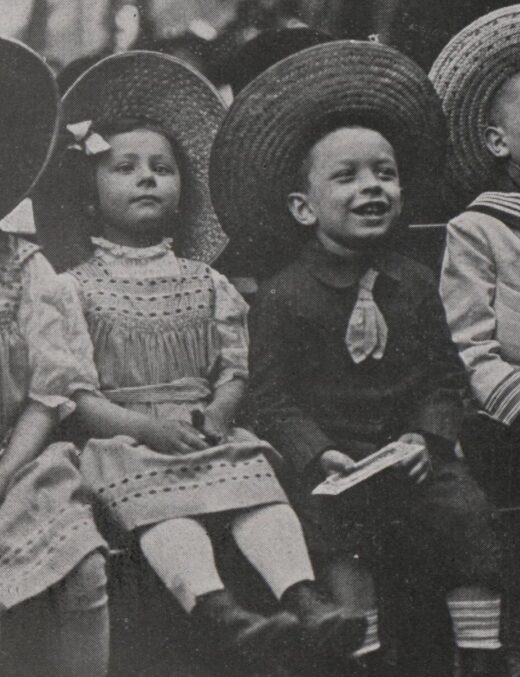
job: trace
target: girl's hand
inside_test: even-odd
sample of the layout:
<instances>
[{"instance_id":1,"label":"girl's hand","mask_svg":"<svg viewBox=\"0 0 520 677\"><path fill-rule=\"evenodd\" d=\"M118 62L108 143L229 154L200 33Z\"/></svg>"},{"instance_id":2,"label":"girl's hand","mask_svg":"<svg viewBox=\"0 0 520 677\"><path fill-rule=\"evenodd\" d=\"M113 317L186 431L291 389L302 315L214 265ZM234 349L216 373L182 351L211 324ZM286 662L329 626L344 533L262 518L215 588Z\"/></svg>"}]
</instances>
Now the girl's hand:
<instances>
[{"instance_id":1,"label":"girl's hand","mask_svg":"<svg viewBox=\"0 0 520 677\"><path fill-rule=\"evenodd\" d=\"M212 407L211 405L204 411L201 429L208 439L217 444L225 442L231 427L231 422L227 420L218 407Z\"/></svg>"},{"instance_id":2,"label":"girl's hand","mask_svg":"<svg viewBox=\"0 0 520 677\"><path fill-rule=\"evenodd\" d=\"M327 476L337 473L341 475L349 475L355 468L355 463L351 457L344 453L337 450L327 450L321 455L320 460L321 467Z\"/></svg>"},{"instance_id":3,"label":"girl's hand","mask_svg":"<svg viewBox=\"0 0 520 677\"><path fill-rule=\"evenodd\" d=\"M408 478L418 485L423 483L428 477L432 469L430 456L427 447L426 441L424 437L417 433L405 433L400 437L398 441L408 444L420 445L421 449L412 456L403 461L396 466L401 469L406 473Z\"/></svg>"},{"instance_id":4,"label":"girl's hand","mask_svg":"<svg viewBox=\"0 0 520 677\"><path fill-rule=\"evenodd\" d=\"M0 470L0 505L3 503L6 496L8 486L11 479L11 475L4 472Z\"/></svg>"},{"instance_id":5,"label":"girl's hand","mask_svg":"<svg viewBox=\"0 0 520 677\"><path fill-rule=\"evenodd\" d=\"M155 451L166 454L186 454L207 449L208 445L204 440L200 433L190 424L183 421L164 419L150 419L145 425L140 441L151 447Z\"/></svg>"}]
</instances>

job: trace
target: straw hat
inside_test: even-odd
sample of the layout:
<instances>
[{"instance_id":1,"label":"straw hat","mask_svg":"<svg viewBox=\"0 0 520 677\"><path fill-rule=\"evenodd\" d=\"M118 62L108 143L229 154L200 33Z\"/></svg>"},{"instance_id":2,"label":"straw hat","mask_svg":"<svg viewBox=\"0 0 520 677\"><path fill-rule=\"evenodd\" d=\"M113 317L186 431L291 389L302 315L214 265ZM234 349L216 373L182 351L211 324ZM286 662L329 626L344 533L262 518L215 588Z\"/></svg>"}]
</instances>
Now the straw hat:
<instances>
[{"instance_id":1,"label":"straw hat","mask_svg":"<svg viewBox=\"0 0 520 677\"><path fill-rule=\"evenodd\" d=\"M228 63L227 72L228 79L235 96L251 81L270 66L283 59L295 53L312 46L334 40L331 36L323 32L307 27L297 27L268 30L263 31L240 47L233 55Z\"/></svg>"},{"instance_id":2,"label":"straw hat","mask_svg":"<svg viewBox=\"0 0 520 677\"><path fill-rule=\"evenodd\" d=\"M51 70L37 54L24 45L15 41L0 38L0 219L12 211L32 189L41 175L50 158L57 138L59 102L57 87Z\"/></svg>"},{"instance_id":3,"label":"straw hat","mask_svg":"<svg viewBox=\"0 0 520 677\"><path fill-rule=\"evenodd\" d=\"M230 109L214 143L210 168L210 184L213 203L224 229L231 239L235 254L254 262L258 274L267 274L292 258L305 230L294 224L286 206L287 195L294 187L295 176L313 133L328 116L339 115L349 121L383 130L394 130L390 141L406 139L415 159L423 162L433 171L442 158L444 131L442 111L434 90L426 75L412 60L393 49L378 43L354 41L334 41L308 48L277 63L256 78L238 95Z\"/></svg>"},{"instance_id":4,"label":"straw hat","mask_svg":"<svg viewBox=\"0 0 520 677\"><path fill-rule=\"evenodd\" d=\"M220 226L211 204L208 185L208 171L210 147L225 113L224 105L212 85L202 76L179 60L169 56L147 51L134 51L107 57L89 69L72 85L63 98L65 124L92 121L95 128L106 126L118 120L141 119L157 124L173 137L182 154L184 212L182 233L174 239L175 252L182 256L207 262L213 261L226 246L227 239ZM64 151L36 196L35 203L36 225L51 261L60 269L74 265L90 254L91 246L87 236L89 229L88 218L78 199L78 179L70 174L70 163L66 158L74 151ZM63 146L71 141L70 137L63 140Z\"/></svg>"},{"instance_id":5,"label":"straw hat","mask_svg":"<svg viewBox=\"0 0 520 677\"><path fill-rule=\"evenodd\" d=\"M436 60L430 72L430 77L440 97L447 120L449 139L449 146L446 178L447 184L462 194L466 202L486 188L492 187L497 170L496 163L485 146L484 133L487 124L491 104L495 95L508 78L520 71L520 3L497 10L479 18L461 31L447 44Z\"/></svg>"}]
</instances>

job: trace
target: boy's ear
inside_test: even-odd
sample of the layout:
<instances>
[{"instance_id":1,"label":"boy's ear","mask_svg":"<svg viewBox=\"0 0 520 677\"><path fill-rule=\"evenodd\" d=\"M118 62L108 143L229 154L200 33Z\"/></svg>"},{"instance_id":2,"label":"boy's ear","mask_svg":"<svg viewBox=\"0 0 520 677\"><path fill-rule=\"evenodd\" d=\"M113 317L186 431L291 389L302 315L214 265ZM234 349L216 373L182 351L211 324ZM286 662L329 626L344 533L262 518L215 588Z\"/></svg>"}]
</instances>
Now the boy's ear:
<instances>
[{"instance_id":1,"label":"boy's ear","mask_svg":"<svg viewBox=\"0 0 520 677\"><path fill-rule=\"evenodd\" d=\"M307 194L300 192L294 192L289 194L287 202L288 207L292 215L301 226L312 227L316 225L317 220L313 210L309 203Z\"/></svg>"},{"instance_id":2,"label":"boy's ear","mask_svg":"<svg viewBox=\"0 0 520 677\"><path fill-rule=\"evenodd\" d=\"M490 125L486 127L484 134L486 146L492 155L497 158L508 158L510 155L510 151L503 127Z\"/></svg>"}]
</instances>

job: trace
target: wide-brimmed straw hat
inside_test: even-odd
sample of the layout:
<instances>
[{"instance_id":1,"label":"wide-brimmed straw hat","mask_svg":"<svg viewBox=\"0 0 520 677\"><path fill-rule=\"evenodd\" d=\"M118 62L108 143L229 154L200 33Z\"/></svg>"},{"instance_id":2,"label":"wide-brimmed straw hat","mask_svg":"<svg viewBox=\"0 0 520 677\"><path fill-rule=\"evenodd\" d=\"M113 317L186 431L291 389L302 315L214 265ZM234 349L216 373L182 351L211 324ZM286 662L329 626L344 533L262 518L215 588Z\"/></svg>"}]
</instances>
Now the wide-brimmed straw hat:
<instances>
[{"instance_id":1,"label":"wide-brimmed straw hat","mask_svg":"<svg viewBox=\"0 0 520 677\"><path fill-rule=\"evenodd\" d=\"M59 97L56 83L50 69L38 55L26 46L16 41L0 38L0 218L11 212L32 189L41 175L52 153L56 141L59 124Z\"/></svg>"},{"instance_id":2,"label":"wide-brimmed straw hat","mask_svg":"<svg viewBox=\"0 0 520 677\"><path fill-rule=\"evenodd\" d=\"M309 47L333 40L331 36L325 33L306 26L300 26L293 28L285 28L262 31L257 36L243 44L232 56L228 63L226 71L227 78L235 96L251 81L270 66L293 54Z\"/></svg>"},{"instance_id":3,"label":"wide-brimmed straw hat","mask_svg":"<svg viewBox=\"0 0 520 677\"><path fill-rule=\"evenodd\" d=\"M210 168L210 183L213 202L223 227L231 239L233 252L253 263L258 274L267 274L293 257L305 229L294 224L287 208L287 194L293 190L299 166L317 128L331 116L345 118L345 124L360 124L386 132L392 142L405 145L414 152L405 161L422 163L431 170L438 165L443 155L444 127L440 103L427 76L412 60L393 49L378 43L355 41L334 41L308 48L277 63L256 78L238 95L230 109L214 143Z\"/></svg>"},{"instance_id":4,"label":"wide-brimmed straw hat","mask_svg":"<svg viewBox=\"0 0 520 677\"><path fill-rule=\"evenodd\" d=\"M430 72L430 77L440 97L447 120L449 139L446 172L447 183L467 201L483 190L492 187L498 169L495 161L485 145L484 132L489 120L490 107L497 92L512 75L520 71L520 4L515 4L492 12L476 20L461 31L447 44L436 60Z\"/></svg>"},{"instance_id":5,"label":"wide-brimmed straw hat","mask_svg":"<svg viewBox=\"0 0 520 677\"><path fill-rule=\"evenodd\" d=\"M210 147L225 113L224 105L215 89L202 75L173 57L149 51L134 51L107 57L89 69L72 85L63 98L64 123L68 125L91 120L95 129L109 127L119 120L144 120L158 126L172 138L181 153L182 183L182 202L185 206L182 218L181 233L174 233L174 248L178 255L207 262L213 261L226 246L227 239L220 226L210 200L208 178ZM35 211L36 225L49 257L58 269L69 267L90 254L88 215L78 199L78 188L70 174L70 162L66 162L66 156L79 151L65 150L71 139L64 133L63 152L35 197Z\"/></svg>"}]
</instances>

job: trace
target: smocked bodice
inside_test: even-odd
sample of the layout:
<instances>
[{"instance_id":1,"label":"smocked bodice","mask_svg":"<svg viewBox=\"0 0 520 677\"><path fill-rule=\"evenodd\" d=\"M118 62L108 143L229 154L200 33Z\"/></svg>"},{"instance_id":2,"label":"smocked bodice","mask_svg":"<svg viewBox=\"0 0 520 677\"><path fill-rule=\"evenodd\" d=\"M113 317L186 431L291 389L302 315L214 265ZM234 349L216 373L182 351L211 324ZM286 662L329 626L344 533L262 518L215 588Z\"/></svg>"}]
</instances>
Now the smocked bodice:
<instances>
[{"instance_id":1,"label":"smocked bodice","mask_svg":"<svg viewBox=\"0 0 520 677\"><path fill-rule=\"evenodd\" d=\"M80 296L94 347L94 354L102 389L126 388L168 383L187 377L205 378L213 387L235 376L247 376L247 355L246 304L226 279L205 264L176 257L167 241L149 248L134 249L113 244L101 239L95 239L96 249L93 257L70 272Z\"/></svg>"}]
</instances>

